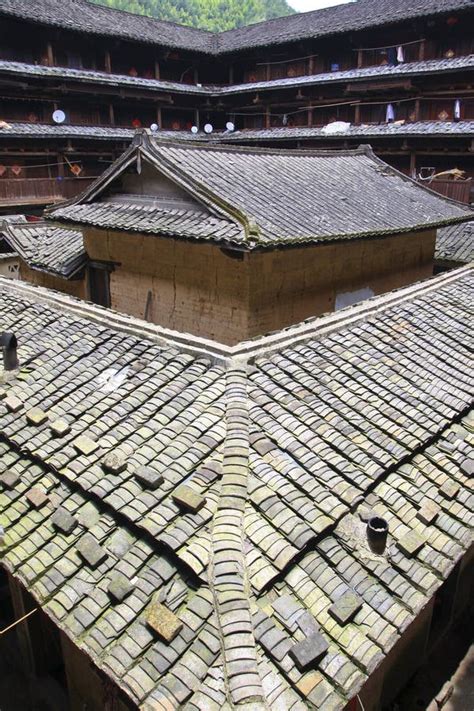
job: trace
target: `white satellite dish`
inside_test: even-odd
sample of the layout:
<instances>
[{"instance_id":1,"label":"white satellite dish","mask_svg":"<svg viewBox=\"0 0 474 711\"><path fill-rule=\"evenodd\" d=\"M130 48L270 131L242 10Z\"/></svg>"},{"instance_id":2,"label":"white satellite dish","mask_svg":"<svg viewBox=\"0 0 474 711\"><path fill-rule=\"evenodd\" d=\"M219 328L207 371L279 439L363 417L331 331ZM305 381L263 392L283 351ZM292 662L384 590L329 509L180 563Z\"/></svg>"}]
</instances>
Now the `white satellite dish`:
<instances>
[{"instance_id":1,"label":"white satellite dish","mask_svg":"<svg viewBox=\"0 0 474 711\"><path fill-rule=\"evenodd\" d=\"M227 131L232 132L235 130L235 126L233 122L230 121L226 123L226 127Z\"/></svg>"},{"instance_id":2,"label":"white satellite dish","mask_svg":"<svg viewBox=\"0 0 474 711\"><path fill-rule=\"evenodd\" d=\"M191 132L194 134L197 134L198 132L198 127L195 125L194 124L191 128Z\"/></svg>"},{"instance_id":3,"label":"white satellite dish","mask_svg":"<svg viewBox=\"0 0 474 711\"><path fill-rule=\"evenodd\" d=\"M60 109L58 109L53 112L52 117L54 122L58 124L62 124L65 120L66 119L66 115L64 111Z\"/></svg>"},{"instance_id":4,"label":"white satellite dish","mask_svg":"<svg viewBox=\"0 0 474 711\"><path fill-rule=\"evenodd\" d=\"M204 125L204 131L206 134L210 134L213 132L213 128L212 124L208 123Z\"/></svg>"},{"instance_id":5,"label":"white satellite dish","mask_svg":"<svg viewBox=\"0 0 474 711\"><path fill-rule=\"evenodd\" d=\"M159 127L156 123L152 123L150 126L150 130L153 134L154 133L158 132L159 128Z\"/></svg>"}]
</instances>

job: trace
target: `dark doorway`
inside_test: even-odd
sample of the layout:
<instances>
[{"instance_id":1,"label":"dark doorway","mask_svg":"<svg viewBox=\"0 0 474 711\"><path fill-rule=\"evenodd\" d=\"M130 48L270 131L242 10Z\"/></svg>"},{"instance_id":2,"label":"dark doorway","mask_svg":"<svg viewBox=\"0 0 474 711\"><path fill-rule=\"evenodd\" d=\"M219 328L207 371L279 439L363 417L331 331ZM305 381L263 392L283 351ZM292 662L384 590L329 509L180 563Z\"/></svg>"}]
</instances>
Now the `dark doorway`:
<instances>
[{"instance_id":1,"label":"dark doorway","mask_svg":"<svg viewBox=\"0 0 474 711\"><path fill-rule=\"evenodd\" d=\"M91 264L89 267L89 289L90 299L93 303L110 308L110 268L106 265Z\"/></svg>"}]
</instances>

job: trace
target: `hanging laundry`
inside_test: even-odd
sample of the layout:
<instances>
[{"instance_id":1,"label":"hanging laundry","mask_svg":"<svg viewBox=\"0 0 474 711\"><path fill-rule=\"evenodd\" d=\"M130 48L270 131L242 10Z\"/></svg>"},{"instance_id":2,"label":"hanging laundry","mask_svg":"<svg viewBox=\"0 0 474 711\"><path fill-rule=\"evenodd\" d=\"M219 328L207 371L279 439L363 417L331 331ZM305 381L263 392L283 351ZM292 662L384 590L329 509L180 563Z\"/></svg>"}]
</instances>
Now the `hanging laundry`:
<instances>
[{"instance_id":1,"label":"hanging laundry","mask_svg":"<svg viewBox=\"0 0 474 711\"><path fill-rule=\"evenodd\" d=\"M398 63L402 63L405 61L404 56L404 52L403 45L402 47L401 45L397 47L397 61Z\"/></svg>"},{"instance_id":2,"label":"hanging laundry","mask_svg":"<svg viewBox=\"0 0 474 711\"><path fill-rule=\"evenodd\" d=\"M395 47L389 47L391 48L387 48L387 56L388 64L392 66L395 66L397 62L397 53Z\"/></svg>"},{"instance_id":3,"label":"hanging laundry","mask_svg":"<svg viewBox=\"0 0 474 711\"><path fill-rule=\"evenodd\" d=\"M388 104L386 110L386 122L388 123L393 122L395 118L395 114L393 105L392 104Z\"/></svg>"},{"instance_id":4,"label":"hanging laundry","mask_svg":"<svg viewBox=\"0 0 474 711\"><path fill-rule=\"evenodd\" d=\"M461 101L457 98L454 103L454 120L458 122L461 118Z\"/></svg>"}]
</instances>

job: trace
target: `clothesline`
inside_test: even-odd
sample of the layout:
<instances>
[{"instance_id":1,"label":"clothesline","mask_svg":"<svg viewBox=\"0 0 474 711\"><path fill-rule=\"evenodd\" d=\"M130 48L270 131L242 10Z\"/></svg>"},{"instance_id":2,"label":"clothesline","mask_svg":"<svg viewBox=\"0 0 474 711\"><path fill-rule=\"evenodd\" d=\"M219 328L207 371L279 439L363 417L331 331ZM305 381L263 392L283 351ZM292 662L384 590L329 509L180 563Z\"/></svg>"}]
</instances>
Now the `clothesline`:
<instances>
[{"instance_id":1,"label":"clothesline","mask_svg":"<svg viewBox=\"0 0 474 711\"><path fill-rule=\"evenodd\" d=\"M377 47L363 48L355 48L351 51L374 51L388 49L394 49L398 47L403 47L423 42L426 40L423 38L421 39L403 43L396 43L396 44Z\"/></svg>"},{"instance_id":2,"label":"clothesline","mask_svg":"<svg viewBox=\"0 0 474 711\"><path fill-rule=\"evenodd\" d=\"M0 631L0 636L4 634L9 631L28 618L33 614L38 611L38 608L35 608L25 615L4 629Z\"/></svg>"},{"instance_id":3,"label":"clothesline","mask_svg":"<svg viewBox=\"0 0 474 711\"><path fill-rule=\"evenodd\" d=\"M279 117L293 115L298 113L321 108L328 108L344 106L371 106L397 104L408 102L421 101L432 101L441 100L445 101L464 100L471 97L465 97L459 96L454 99L448 99L445 97L414 97L398 99L393 99L389 101L379 101L363 102L355 100L343 102L325 104L321 104L302 107L291 111L277 112L237 112L233 111L228 113L232 116L267 116L267 115Z\"/></svg>"}]
</instances>

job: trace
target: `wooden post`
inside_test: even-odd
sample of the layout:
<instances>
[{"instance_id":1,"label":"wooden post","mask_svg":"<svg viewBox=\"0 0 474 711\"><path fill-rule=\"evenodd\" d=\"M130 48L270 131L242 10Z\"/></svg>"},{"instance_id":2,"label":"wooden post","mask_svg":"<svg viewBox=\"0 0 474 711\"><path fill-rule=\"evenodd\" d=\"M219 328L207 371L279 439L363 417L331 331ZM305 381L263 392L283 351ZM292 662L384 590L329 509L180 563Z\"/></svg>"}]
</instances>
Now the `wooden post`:
<instances>
[{"instance_id":1,"label":"wooden post","mask_svg":"<svg viewBox=\"0 0 474 711\"><path fill-rule=\"evenodd\" d=\"M232 64L229 67L229 75L228 82L229 84L233 84L234 82L234 68Z\"/></svg>"},{"instance_id":2,"label":"wooden post","mask_svg":"<svg viewBox=\"0 0 474 711\"><path fill-rule=\"evenodd\" d=\"M109 73L111 73L112 72L111 59L110 51L109 50L105 50L104 57L105 71Z\"/></svg>"},{"instance_id":3,"label":"wooden post","mask_svg":"<svg viewBox=\"0 0 474 711\"><path fill-rule=\"evenodd\" d=\"M53 49L51 41L47 42L46 50L48 66L54 66L54 56Z\"/></svg>"},{"instance_id":4,"label":"wooden post","mask_svg":"<svg viewBox=\"0 0 474 711\"><path fill-rule=\"evenodd\" d=\"M115 126L115 116L113 104L109 104L109 122L111 126Z\"/></svg>"},{"instance_id":5,"label":"wooden post","mask_svg":"<svg viewBox=\"0 0 474 711\"><path fill-rule=\"evenodd\" d=\"M66 177L65 176L65 161L64 154L59 154L57 155L58 169L58 176L62 178Z\"/></svg>"},{"instance_id":6,"label":"wooden post","mask_svg":"<svg viewBox=\"0 0 474 711\"><path fill-rule=\"evenodd\" d=\"M195 67L193 71L193 76L194 84L196 84L196 86L199 82L199 78L198 69Z\"/></svg>"},{"instance_id":7,"label":"wooden post","mask_svg":"<svg viewBox=\"0 0 474 711\"><path fill-rule=\"evenodd\" d=\"M199 129L200 121L200 114L199 109L196 108L195 111L195 124Z\"/></svg>"},{"instance_id":8,"label":"wooden post","mask_svg":"<svg viewBox=\"0 0 474 711\"><path fill-rule=\"evenodd\" d=\"M360 109L361 107L359 103L355 105L354 118L354 122L356 125L360 124L361 121L360 116Z\"/></svg>"},{"instance_id":9,"label":"wooden post","mask_svg":"<svg viewBox=\"0 0 474 711\"><path fill-rule=\"evenodd\" d=\"M308 71L309 75L313 75L315 73L314 70L314 55L311 55L309 58L309 62Z\"/></svg>"},{"instance_id":10,"label":"wooden post","mask_svg":"<svg viewBox=\"0 0 474 711\"><path fill-rule=\"evenodd\" d=\"M270 108L269 106L266 107L265 118L265 128L267 128L267 129L271 127L271 123Z\"/></svg>"},{"instance_id":11,"label":"wooden post","mask_svg":"<svg viewBox=\"0 0 474 711\"><path fill-rule=\"evenodd\" d=\"M420 119L420 100L418 97L415 101L415 121L419 121Z\"/></svg>"},{"instance_id":12,"label":"wooden post","mask_svg":"<svg viewBox=\"0 0 474 711\"><path fill-rule=\"evenodd\" d=\"M425 58L426 44L426 40L422 39L419 45L419 58L418 56L419 61L423 61Z\"/></svg>"},{"instance_id":13,"label":"wooden post","mask_svg":"<svg viewBox=\"0 0 474 711\"><path fill-rule=\"evenodd\" d=\"M161 108L159 105L157 108L156 118L156 122L160 130L162 127L162 113Z\"/></svg>"},{"instance_id":14,"label":"wooden post","mask_svg":"<svg viewBox=\"0 0 474 711\"><path fill-rule=\"evenodd\" d=\"M410 177L415 178L416 176L416 153L411 151L410 156L410 167L409 169L410 173Z\"/></svg>"},{"instance_id":15,"label":"wooden post","mask_svg":"<svg viewBox=\"0 0 474 711\"><path fill-rule=\"evenodd\" d=\"M158 60L156 59L155 58L154 67L154 71L155 79L159 80L161 78L160 73L160 65Z\"/></svg>"},{"instance_id":16,"label":"wooden post","mask_svg":"<svg viewBox=\"0 0 474 711\"><path fill-rule=\"evenodd\" d=\"M265 66L265 75L266 81L269 81L271 77L271 74L270 65L268 62Z\"/></svg>"},{"instance_id":17,"label":"wooden post","mask_svg":"<svg viewBox=\"0 0 474 711\"><path fill-rule=\"evenodd\" d=\"M357 52L357 68L362 68L363 64L363 51L360 49L358 49Z\"/></svg>"},{"instance_id":18,"label":"wooden post","mask_svg":"<svg viewBox=\"0 0 474 711\"><path fill-rule=\"evenodd\" d=\"M307 123L308 127L312 127L313 121L313 108L311 104L308 109L307 116Z\"/></svg>"},{"instance_id":19,"label":"wooden post","mask_svg":"<svg viewBox=\"0 0 474 711\"><path fill-rule=\"evenodd\" d=\"M36 670L33 648L31 640L29 627L26 621L17 625L15 629L22 659L22 665L24 670L27 674L34 675ZM15 619L19 619L32 609L25 602L20 585L10 574L8 574L9 588Z\"/></svg>"}]
</instances>

